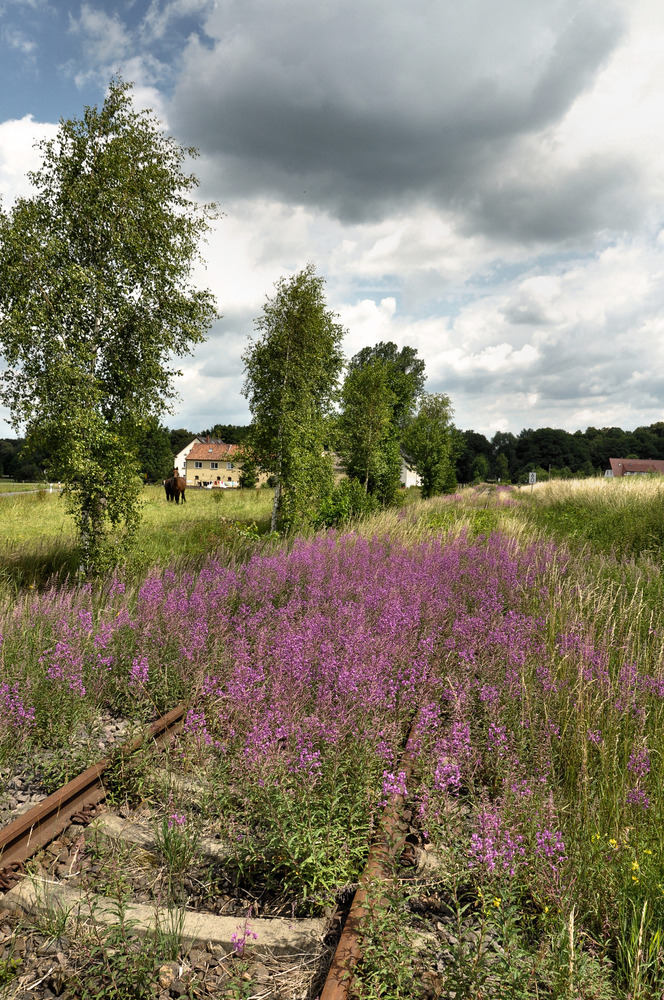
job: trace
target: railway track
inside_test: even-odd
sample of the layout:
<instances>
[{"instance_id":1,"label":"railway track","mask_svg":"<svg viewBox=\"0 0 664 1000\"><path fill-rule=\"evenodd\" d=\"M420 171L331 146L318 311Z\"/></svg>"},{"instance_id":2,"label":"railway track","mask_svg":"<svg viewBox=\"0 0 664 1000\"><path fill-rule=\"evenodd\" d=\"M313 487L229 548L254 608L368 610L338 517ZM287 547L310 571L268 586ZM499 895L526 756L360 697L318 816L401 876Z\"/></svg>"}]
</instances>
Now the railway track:
<instances>
[{"instance_id":1,"label":"railway track","mask_svg":"<svg viewBox=\"0 0 664 1000\"><path fill-rule=\"evenodd\" d=\"M251 906L245 916L188 912L178 916L177 938L188 959L163 963L155 972L160 1000L175 996L224 996L224 983L231 975L248 975L241 964L251 952L253 965L250 979L257 991L237 995L261 997L318 997L322 1000L348 1000L353 969L361 958L362 925L368 914L368 895L383 878L405 848L405 836L400 821L404 798L396 793L388 802L359 887L347 905L326 918L254 917ZM163 923L163 910L143 903L128 903L119 917L117 903L80 890L75 883L82 846L81 829L95 819L94 833L125 844L129 842L148 853L156 847L149 827L131 817L96 816L106 794L103 778L113 759L107 756L0 830L0 891L0 931L7 939L16 933L7 922L7 913L19 914L20 927L40 919L43 932L44 913L50 914L51 933L37 932L34 947L49 959L55 947L56 963L42 961L18 986L19 991L0 995L19 998L79 995L67 992L67 957L63 952L74 936L68 929L73 922L77 927L94 917L98 935L117 936L118 920L132 929L131 937L154 935ZM121 749L128 756L149 744L167 745L183 726L184 706L179 706L150 726L146 733ZM225 845L203 840L196 846L208 859L223 858ZM24 877L26 862L39 853L47 859L39 876ZM410 736L399 768L409 776L412 765ZM6 941L4 954L0 951L0 981L4 963L13 961L11 941ZM293 991L279 985L279 978L296 983ZM67 829L75 830L74 838L67 840Z\"/></svg>"}]
</instances>

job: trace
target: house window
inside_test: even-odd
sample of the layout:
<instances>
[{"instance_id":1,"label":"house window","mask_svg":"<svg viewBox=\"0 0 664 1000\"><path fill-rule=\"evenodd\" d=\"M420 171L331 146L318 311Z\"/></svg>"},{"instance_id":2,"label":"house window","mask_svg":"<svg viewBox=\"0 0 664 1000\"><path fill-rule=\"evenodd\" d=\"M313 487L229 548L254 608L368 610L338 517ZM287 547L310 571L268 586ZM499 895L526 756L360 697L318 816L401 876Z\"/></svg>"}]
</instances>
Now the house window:
<instances>
[{"instance_id":1,"label":"house window","mask_svg":"<svg viewBox=\"0 0 664 1000\"><path fill-rule=\"evenodd\" d=\"M229 461L226 465L227 470L233 470L234 468L234 464L230 462Z\"/></svg>"},{"instance_id":2,"label":"house window","mask_svg":"<svg viewBox=\"0 0 664 1000\"><path fill-rule=\"evenodd\" d=\"M210 462L210 468L213 469L218 469L219 465L218 466L218 462Z\"/></svg>"},{"instance_id":3,"label":"house window","mask_svg":"<svg viewBox=\"0 0 664 1000\"><path fill-rule=\"evenodd\" d=\"M201 461L195 461L194 463L194 467L199 469L202 468L203 464Z\"/></svg>"}]
</instances>

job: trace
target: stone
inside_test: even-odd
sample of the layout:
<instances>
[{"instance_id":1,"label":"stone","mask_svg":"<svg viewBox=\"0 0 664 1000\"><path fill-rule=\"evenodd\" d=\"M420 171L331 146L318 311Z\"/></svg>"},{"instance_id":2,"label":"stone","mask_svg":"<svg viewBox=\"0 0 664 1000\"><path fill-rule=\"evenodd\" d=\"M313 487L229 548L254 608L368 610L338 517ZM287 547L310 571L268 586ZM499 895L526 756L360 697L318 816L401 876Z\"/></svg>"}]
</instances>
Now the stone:
<instances>
[{"instance_id":1,"label":"stone","mask_svg":"<svg viewBox=\"0 0 664 1000\"><path fill-rule=\"evenodd\" d=\"M192 949L189 953L189 960L195 969L204 969L216 961L213 955L206 951L200 951L196 949Z\"/></svg>"},{"instance_id":2,"label":"stone","mask_svg":"<svg viewBox=\"0 0 664 1000\"><path fill-rule=\"evenodd\" d=\"M168 990L179 974L179 968L178 964L174 962L165 963L158 968L158 977L157 981L162 990Z\"/></svg>"},{"instance_id":3,"label":"stone","mask_svg":"<svg viewBox=\"0 0 664 1000\"><path fill-rule=\"evenodd\" d=\"M59 906L69 913L72 921L93 911L97 925L113 926L117 925L117 914L112 902L101 896L90 896L70 886L34 879L21 881L4 895L4 905L16 912L32 915L47 901L50 905ZM252 931L258 935L251 943L251 952L256 955L284 955L317 954L320 950L330 922L319 918L254 918L251 922ZM206 941L232 951L232 936L236 934L243 921L234 916L228 917L184 910L180 912L181 924L181 938L185 946L206 951ZM156 907L131 903L127 908L127 919L134 924L134 933L138 935L151 934L159 923L160 912Z\"/></svg>"},{"instance_id":4,"label":"stone","mask_svg":"<svg viewBox=\"0 0 664 1000\"><path fill-rule=\"evenodd\" d=\"M256 963L252 968L253 978L259 983L264 984L272 977L269 971L262 963Z\"/></svg>"}]
</instances>

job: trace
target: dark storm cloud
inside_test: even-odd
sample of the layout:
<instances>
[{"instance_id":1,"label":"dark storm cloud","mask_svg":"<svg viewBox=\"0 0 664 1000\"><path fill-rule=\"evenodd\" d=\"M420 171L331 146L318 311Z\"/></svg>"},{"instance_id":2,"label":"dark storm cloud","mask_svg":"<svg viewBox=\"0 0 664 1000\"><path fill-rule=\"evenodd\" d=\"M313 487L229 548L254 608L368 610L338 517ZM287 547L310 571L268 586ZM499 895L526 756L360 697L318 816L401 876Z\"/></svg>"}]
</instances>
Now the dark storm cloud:
<instances>
[{"instance_id":1,"label":"dark storm cloud","mask_svg":"<svg viewBox=\"0 0 664 1000\"><path fill-rule=\"evenodd\" d=\"M623 35L619 8L612 3L536 0L497 3L493 0L467 0L463 5L421 0L407 6L390 0L335 0L319 5L290 0L267 5L256 0L224 0L207 19L206 31L216 42L209 49L192 40L173 102L170 118L178 133L203 150L203 177L219 196L264 194L324 209L344 220L374 218L418 198L458 211L470 231L484 230L520 240L560 239L628 221L632 216L633 176L626 162L582 163L556 172L539 140L590 84Z\"/></svg>"}]
</instances>

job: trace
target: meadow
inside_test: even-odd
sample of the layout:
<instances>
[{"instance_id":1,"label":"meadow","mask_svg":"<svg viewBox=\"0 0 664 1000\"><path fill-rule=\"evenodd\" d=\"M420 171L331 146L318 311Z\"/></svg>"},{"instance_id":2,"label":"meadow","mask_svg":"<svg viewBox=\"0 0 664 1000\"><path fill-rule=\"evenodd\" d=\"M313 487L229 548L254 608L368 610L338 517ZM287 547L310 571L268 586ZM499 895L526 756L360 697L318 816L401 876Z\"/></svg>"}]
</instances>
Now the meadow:
<instances>
[{"instance_id":1,"label":"meadow","mask_svg":"<svg viewBox=\"0 0 664 1000\"><path fill-rule=\"evenodd\" d=\"M184 698L189 705L179 762L213 775L212 813L236 846L235 864L247 884L259 881L297 901L298 913L320 913L356 881L364 863L367 838L389 793L405 792L418 838L437 860L424 884L395 870L391 885L377 887L374 918L353 995L364 1000L376 997L653 997L664 990L664 760L664 622L661 551L656 540L663 493L659 481L542 485L535 490L483 489L406 506L338 530L286 541L260 537L258 528L269 512L269 493L192 496L185 509L166 505L157 492L146 497L145 522L137 552L123 569L99 586L43 585L44 555L50 546L72 545L56 498L46 495L1 501L0 514L8 529L1 559L6 582L0 620L2 666L0 751L6 769L22 755L60 747L65 762L71 735L106 707L142 720ZM417 759L408 783L398 763L409 726L415 725ZM422 898L436 896L442 917L432 935L419 917Z\"/></svg>"},{"instance_id":2,"label":"meadow","mask_svg":"<svg viewBox=\"0 0 664 1000\"><path fill-rule=\"evenodd\" d=\"M192 563L220 547L232 548L245 529L262 533L269 529L272 495L270 490L187 490L187 501L183 504L167 503L162 486L144 487L142 498L142 522L138 542L123 559L125 576L139 576L152 566L162 566L185 560ZM75 578L77 563L75 530L73 520L66 515L62 497L44 490L21 496L0 497L0 582L14 590L32 586L36 587Z\"/></svg>"}]
</instances>

